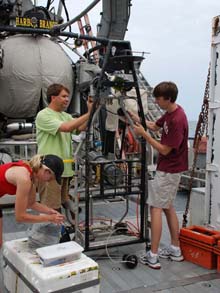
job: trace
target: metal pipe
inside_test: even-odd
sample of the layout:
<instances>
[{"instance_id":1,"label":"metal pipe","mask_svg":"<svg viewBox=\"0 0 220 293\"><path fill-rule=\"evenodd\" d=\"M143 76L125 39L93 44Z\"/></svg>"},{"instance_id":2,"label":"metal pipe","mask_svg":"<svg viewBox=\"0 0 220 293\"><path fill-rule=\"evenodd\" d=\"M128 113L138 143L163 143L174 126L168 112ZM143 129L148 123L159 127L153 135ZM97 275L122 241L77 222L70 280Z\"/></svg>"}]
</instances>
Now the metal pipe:
<instances>
[{"instance_id":1,"label":"metal pipe","mask_svg":"<svg viewBox=\"0 0 220 293\"><path fill-rule=\"evenodd\" d=\"M78 15L71 20L63 24L55 26L57 27L55 28L59 28L57 29L62 30L66 28L66 27L71 25L82 17L90 11L100 0L95 0L86 8Z\"/></svg>"},{"instance_id":2,"label":"metal pipe","mask_svg":"<svg viewBox=\"0 0 220 293\"><path fill-rule=\"evenodd\" d=\"M193 177L194 182L195 181L199 181L205 184L206 183L206 179L199 178L197 177ZM183 178L190 179L191 177L191 176L183 174L181 174L182 179Z\"/></svg>"},{"instance_id":3,"label":"metal pipe","mask_svg":"<svg viewBox=\"0 0 220 293\"><path fill-rule=\"evenodd\" d=\"M31 28L22 27L6 26L2 26L1 24L0 28L0 32L8 32L26 34L30 34L49 35L54 37L59 36L70 37L70 38L87 40L92 41L96 41L105 45L107 45L109 42L110 41L106 38L98 38L93 36L83 35L75 33L69 32L60 31L59 28L60 27L54 27L51 29Z\"/></svg>"}]
</instances>

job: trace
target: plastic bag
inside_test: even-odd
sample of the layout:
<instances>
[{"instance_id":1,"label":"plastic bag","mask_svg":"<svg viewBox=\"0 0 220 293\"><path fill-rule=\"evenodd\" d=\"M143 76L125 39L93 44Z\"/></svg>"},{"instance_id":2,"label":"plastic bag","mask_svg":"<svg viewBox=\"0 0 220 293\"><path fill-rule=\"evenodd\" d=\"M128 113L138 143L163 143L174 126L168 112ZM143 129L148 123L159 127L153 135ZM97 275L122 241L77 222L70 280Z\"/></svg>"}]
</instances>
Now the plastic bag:
<instances>
[{"instance_id":1,"label":"plastic bag","mask_svg":"<svg viewBox=\"0 0 220 293\"><path fill-rule=\"evenodd\" d=\"M61 229L61 237L59 242L61 243L66 242L72 241L71 240L70 235L67 227L62 226Z\"/></svg>"},{"instance_id":2,"label":"plastic bag","mask_svg":"<svg viewBox=\"0 0 220 293\"><path fill-rule=\"evenodd\" d=\"M60 239L61 231L61 227L55 224L51 223L35 223L37 224L33 224L32 228L28 231L28 242L29 248L34 249L59 243Z\"/></svg>"}]
</instances>

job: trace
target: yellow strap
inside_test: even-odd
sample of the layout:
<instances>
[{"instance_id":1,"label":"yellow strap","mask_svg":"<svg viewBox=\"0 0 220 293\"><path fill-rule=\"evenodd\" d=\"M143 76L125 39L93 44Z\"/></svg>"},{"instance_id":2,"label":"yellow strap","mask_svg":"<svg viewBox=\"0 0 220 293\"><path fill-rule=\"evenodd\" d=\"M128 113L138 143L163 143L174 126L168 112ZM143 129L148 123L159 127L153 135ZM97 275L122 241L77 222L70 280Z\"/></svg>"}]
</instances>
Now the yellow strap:
<instances>
[{"instance_id":1,"label":"yellow strap","mask_svg":"<svg viewBox=\"0 0 220 293\"><path fill-rule=\"evenodd\" d=\"M66 163L72 163L76 161L73 159L64 159L63 162Z\"/></svg>"}]
</instances>

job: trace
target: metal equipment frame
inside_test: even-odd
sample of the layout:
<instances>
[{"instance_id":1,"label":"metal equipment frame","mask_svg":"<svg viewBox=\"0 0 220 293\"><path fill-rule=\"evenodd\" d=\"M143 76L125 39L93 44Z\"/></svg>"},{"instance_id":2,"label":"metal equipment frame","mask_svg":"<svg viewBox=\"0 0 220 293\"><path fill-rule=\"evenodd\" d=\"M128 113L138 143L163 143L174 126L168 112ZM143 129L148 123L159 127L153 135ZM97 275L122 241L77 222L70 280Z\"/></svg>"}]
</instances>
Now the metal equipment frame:
<instances>
[{"instance_id":1,"label":"metal equipment frame","mask_svg":"<svg viewBox=\"0 0 220 293\"><path fill-rule=\"evenodd\" d=\"M138 237L125 237L126 241L122 232L123 237L119 238L112 243L108 243L109 246L116 246L146 241L148 239L147 220L148 215L146 203L147 191L146 141L140 138L139 141L141 145L141 151L138 158L132 159L129 158L112 160L100 159L97 161L90 159L89 154L91 150L92 130L93 123L99 112L101 107L101 92L104 88L117 86L117 81L112 81L106 80L106 74L121 71L132 74L133 81L126 81L126 86L130 86L135 88L136 92L138 108L138 113L142 124L146 129L145 119L140 94L134 63L138 57L132 55L130 43L126 41L110 41L109 39L102 68L98 82L93 108L88 121L87 129L84 141L85 151L85 156L83 161L78 155L81 145L74 154L76 171L78 178L75 183L75 187L79 185L79 170L84 164L85 168L85 187L82 189L75 190L75 202L78 202L79 194L84 193L85 197L85 224L83 234L80 230L78 220L76 218L76 230L75 234L76 240L80 242L84 246L85 250L89 250L103 248L107 245L105 240L97 243L91 239L93 204L93 198L105 199L112 197L123 197L126 201L126 211L117 224L121 223L127 213L130 197L134 195L140 195L140 212L139 216L140 220L140 228ZM111 186L107 186L105 181L104 174L105 167L110 164L119 165L125 165L127 170L122 184ZM99 171L99 187L91 187L91 173L98 165ZM139 177L135 172L135 167L138 163L140 167ZM124 109L124 113L128 120L129 116ZM129 120L132 130L132 121ZM111 53L116 50L116 55ZM113 230L118 228L113 227Z\"/></svg>"}]
</instances>

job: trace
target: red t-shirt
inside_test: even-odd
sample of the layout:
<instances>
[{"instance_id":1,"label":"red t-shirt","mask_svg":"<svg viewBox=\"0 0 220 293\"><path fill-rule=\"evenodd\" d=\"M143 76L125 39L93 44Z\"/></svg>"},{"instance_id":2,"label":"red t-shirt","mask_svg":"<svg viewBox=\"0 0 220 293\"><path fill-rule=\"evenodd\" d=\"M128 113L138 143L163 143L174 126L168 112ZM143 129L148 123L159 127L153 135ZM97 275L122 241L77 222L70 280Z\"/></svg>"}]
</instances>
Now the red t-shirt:
<instances>
[{"instance_id":1,"label":"red t-shirt","mask_svg":"<svg viewBox=\"0 0 220 293\"><path fill-rule=\"evenodd\" d=\"M161 139L161 144L166 145L172 148L171 152L167 155L159 154L157 165L157 170L162 171L169 173L177 173L188 170L188 125L187 118L183 109L177 104L177 109L170 113L166 112L161 118L156 121L156 125L163 128Z\"/></svg>"},{"instance_id":2,"label":"red t-shirt","mask_svg":"<svg viewBox=\"0 0 220 293\"><path fill-rule=\"evenodd\" d=\"M26 167L29 172L31 176L32 174L32 170L30 166L22 161L17 161L19 162L12 162L1 165L0 166L0 197L1 197L6 194L15 195L17 187L14 185L8 182L5 177L5 174L8 169L14 166L21 166Z\"/></svg>"}]
</instances>

